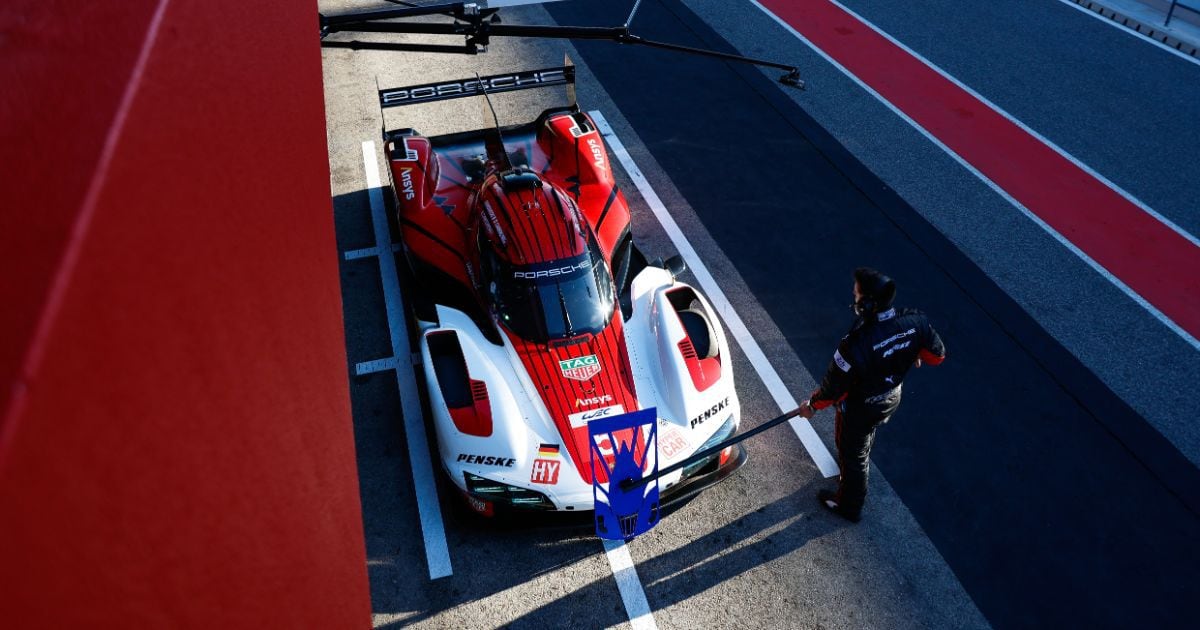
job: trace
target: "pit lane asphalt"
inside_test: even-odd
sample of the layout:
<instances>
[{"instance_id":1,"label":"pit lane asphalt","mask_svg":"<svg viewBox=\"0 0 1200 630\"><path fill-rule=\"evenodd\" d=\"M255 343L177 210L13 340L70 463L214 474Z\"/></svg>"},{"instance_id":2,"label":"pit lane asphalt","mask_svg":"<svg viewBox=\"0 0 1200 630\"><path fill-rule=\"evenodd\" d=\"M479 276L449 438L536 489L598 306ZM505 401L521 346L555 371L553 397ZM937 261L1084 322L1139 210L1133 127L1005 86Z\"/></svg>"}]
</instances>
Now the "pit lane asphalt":
<instances>
[{"instance_id":1,"label":"pit lane asphalt","mask_svg":"<svg viewBox=\"0 0 1200 630\"><path fill-rule=\"evenodd\" d=\"M752 462L733 479L707 493L630 546L659 627L712 625L874 627L1018 625L1024 622L1070 619L1117 624L1145 607L1151 587L1165 587L1166 603L1173 605L1171 578L1189 578L1196 527L1123 451L1095 430L1095 420L1046 376L1010 383L1028 399L1043 398L1041 423L999 414L1011 394L995 383L996 368L1022 375L1039 371L1004 331L1052 345L1055 341L1027 320L992 278L962 260L940 271L922 249L963 257L958 247L911 215L898 222L919 236L904 235L875 205L877 193L863 193L863 173L839 174L836 146L806 147L794 116L746 95L746 75L721 65L598 46L582 47L580 103L604 111L798 398L807 394L844 326L848 270L860 262L878 263L900 278L905 297L935 315L954 353L946 368L914 374L903 410L883 432L876 463L868 522L848 528L813 509L819 475L791 434L750 442ZM377 375L351 381L373 601L377 625L479 626L614 625L626 617L597 541L543 532L492 532L445 509L455 576L430 582L425 571L393 380ZM557 63L565 45L497 44L478 59L325 51L330 150L339 247L345 251L371 245L358 144L379 135L373 77L387 86ZM348 351L352 362L375 359L389 347L374 261L342 262ZM678 5L647 2L637 29L679 42L699 23ZM735 352L746 427L774 415L767 395L740 354ZM671 248L625 180L635 211L635 235L651 255L670 255ZM476 124L479 106L473 103L417 116L416 127L431 134L453 117ZM574 3L549 9L569 23L586 19L589 5ZM820 194L802 205L778 192L781 182ZM504 13L509 21L546 22L543 9ZM1058 369L1086 381L1090 371L1076 364ZM847 241L851 226L870 226L860 242ZM965 389L982 395L968 402L963 394L945 401L945 392ZM1088 382L1075 386L1103 399L1103 386ZM966 409L972 418L947 422L950 409ZM1055 460L1063 443L1078 451L1064 461ZM977 305L963 304L963 276ZM1092 479L1071 478L1072 470L1094 470ZM828 417L816 425L831 444ZM755 14L746 11L734 23L753 24ZM1162 556L1182 539L1176 560ZM1119 601L1115 617L1099 617ZM978 331L974 321L994 320ZM1159 540L1140 541L1146 530ZM591 76L594 64L604 89Z\"/></svg>"},{"instance_id":2,"label":"pit lane asphalt","mask_svg":"<svg viewBox=\"0 0 1200 630\"><path fill-rule=\"evenodd\" d=\"M885 432L874 458L992 624L1055 623L1126 626L1153 618L1169 626L1187 618L1196 590L1197 472L1176 447L1094 375L1109 363L1082 364L1042 327L1046 318L1034 319L997 284L1011 267L985 271L928 218L946 205L944 195L918 212L828 137L795 103L832 110L871 106L828 66L795 41L774 47L771 26L733 3L690 2L704 21L676 1L644 3L637 33L684 42L719 44L704 19L735 33L743 51L796 60L814 79L813 96L790 93L784 105L761 72L721 71L694 61L644 56L635 75L624 71L634 57L583 43L578 46L610 93L811 370L820 370L828 360L829 345L846 327L835 315L843 306L848 270L859 264L876 264L899 279L904 302L927 309L946 334L955 367L913 383L900 417ZM1025 278L1035 284L1073 266L1057 266L1055 245L1021 241L1021 232L979 230L985 212L970 217L996 255L1036 265ZM917 137L895 147L894 159L938 189L961 183L961 168L916 160L930 145ZM1168 348L1160 365L1147 365L1135 351L1122 357L1158 378L1164 365L1180 368L1160 380L1195 374L1196 355L1159 328L1154 339ZM873 145L872 131L904 125L876 103L877 112L842 128L848 146ZM1108 318L1128 318L1147 329L1149 318L1113 296L1107 301L1093 298L1082 302ZM548 8L557 19L578 22L614 20L618 10L602 16L589 5L566 4ZM1085 268L1062 282L1103 296L1106 286ZM1128 330L1100 338L1099 343L1125 347ZM745 105L757 91L770 106ZM1084 28L1110 28L1082 15ZM785 187L790 195L770 197L761 192ZM679 127L694 130L681 142ZM679 39L687 30L699 37Z\"/></svg>"},{"instance_id":3,"label":"pit lane asphalt","mask_svg":"<svg viewBox=\"0 0 1200 630\"><path fill-rule=\"evenodd\" d=\"M1200 356L1158 322L987 187L851 81L759 11L745 11L742 2L691 0L687 4L739 50L786 59L801 66L813 89L794 100L853 155L976 263L996 284L1196 466L1200 463L1200 399L1191 394L1200 377ZM847 3L906 44L1182 226L1195 226L1200 217L1195 199L1200 198L1199 126L1194 111L1200 100L1200 67L1055 0L1010 3Z\"/></svg>"}]
</instances>

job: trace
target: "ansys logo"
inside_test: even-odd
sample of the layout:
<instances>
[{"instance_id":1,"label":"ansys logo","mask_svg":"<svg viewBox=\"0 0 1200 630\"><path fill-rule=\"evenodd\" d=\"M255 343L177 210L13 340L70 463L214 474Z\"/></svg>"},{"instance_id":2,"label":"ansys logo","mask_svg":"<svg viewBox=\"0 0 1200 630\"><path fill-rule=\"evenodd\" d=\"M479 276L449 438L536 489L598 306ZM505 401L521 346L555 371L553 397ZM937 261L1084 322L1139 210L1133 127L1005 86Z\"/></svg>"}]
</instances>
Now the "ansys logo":
<instances>
[{"instance_id":1,"label":"ansys logo","mask_svg":"<svg viewBox=\"0 0 1200 630\"><path fill-rule=\"evenodd\" d=\"M559 361L561 371L563 376L567 378L582 381L587 381L602 370L600 363L594 354L580 357Z\"/></svg>"}]
</instances>

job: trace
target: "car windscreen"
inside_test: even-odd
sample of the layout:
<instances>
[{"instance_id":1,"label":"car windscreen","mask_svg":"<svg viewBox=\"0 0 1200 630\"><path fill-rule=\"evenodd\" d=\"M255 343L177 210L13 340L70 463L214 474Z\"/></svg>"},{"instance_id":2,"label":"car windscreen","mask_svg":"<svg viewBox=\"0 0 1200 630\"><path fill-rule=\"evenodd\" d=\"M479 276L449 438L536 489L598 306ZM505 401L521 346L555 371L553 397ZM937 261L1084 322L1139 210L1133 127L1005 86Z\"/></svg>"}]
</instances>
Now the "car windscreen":
<instances>
[{"instance_id":1,"label":"car windscreen","mask_svg":"<svg viewBox=\"0 0 1200 630\"><path fill-rule=\"evenodd\" d=\"M502 324L524 339L542 343L552 340L602 332L612 318L614 304L614 292L611 276L593 241L586 252L578 256L541 264L514 266L499 264L493 279L493 297Z\"/></svg>"}]
</instances>

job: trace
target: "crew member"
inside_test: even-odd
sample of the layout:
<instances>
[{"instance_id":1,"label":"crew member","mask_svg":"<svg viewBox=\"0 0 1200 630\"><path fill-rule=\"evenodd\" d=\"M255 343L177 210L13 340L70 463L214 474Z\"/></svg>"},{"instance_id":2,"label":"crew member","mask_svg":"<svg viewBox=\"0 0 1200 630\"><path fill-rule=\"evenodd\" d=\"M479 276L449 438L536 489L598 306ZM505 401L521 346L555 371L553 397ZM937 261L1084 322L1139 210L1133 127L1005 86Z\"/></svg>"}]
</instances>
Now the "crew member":
<instances>
[{"instance_id":1,"label":"crew member","mask_svg":"<svg viewBox=\"0 0 1200 630\"><path fill-rule=\"evenodd\" d=\"M800 406L800 415L810 419L816 411L832 405L836 408L835 436L841 473L837 491L822 490L817 494L821 505L848 520L858 523L867 491L870 452L877 427L886 422L900 405L902 382L911 367L940 364L947 354L942 341L923 313L910 309L898 311L893 307L896 290L894 280L874 269L862 267L854 270L853 303L851 307L857 317L849 332L841 340L819 388Z\"/></svg>"}]
</instances>

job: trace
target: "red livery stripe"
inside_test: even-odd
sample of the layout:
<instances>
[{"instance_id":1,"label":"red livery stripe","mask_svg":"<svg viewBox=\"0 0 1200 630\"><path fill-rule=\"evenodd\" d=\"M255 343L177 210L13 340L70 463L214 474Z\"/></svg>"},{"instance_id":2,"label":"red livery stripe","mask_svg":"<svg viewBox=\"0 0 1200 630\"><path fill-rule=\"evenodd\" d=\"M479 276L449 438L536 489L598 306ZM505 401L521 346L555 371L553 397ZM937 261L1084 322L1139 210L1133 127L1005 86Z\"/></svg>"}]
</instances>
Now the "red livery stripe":
<instances>
[{"instance_id":1,"label":"red livery stripe","mask_svg":"<svg viewBox=\"0 0 1200 630\"><path fill-rule=\"evenodd\" d=\"M1200 347L1200 283L1200 247L1187 237L1166 224L983 101L830 0L759 0L760 4L893 105L1129 289L1177 327L1193 346Z\"/></svg>"},{"instance_id":2,"label":"red livery stripe","mask_svg":"<svg viewBox=\"0 0 1200 630\"><path fill-rule=\"evenodd\" d=\"M621 405L626 412L638 410L638 403L624 338L623 324L619 312L615 310L612 321L603 331L584 342L559 347L527 342L504 328L505 334L513 345L549 414L557 428L569 455L586 482L591 483L591 455L587 427L572 428L568 419L571 414L611 405ZM558 361L595 354L601 366L601 371L588 381L579 381L563 377ZM612 400L601 404L579 405L580 400L611 395Z\"/></svg>"}]
</instances>

